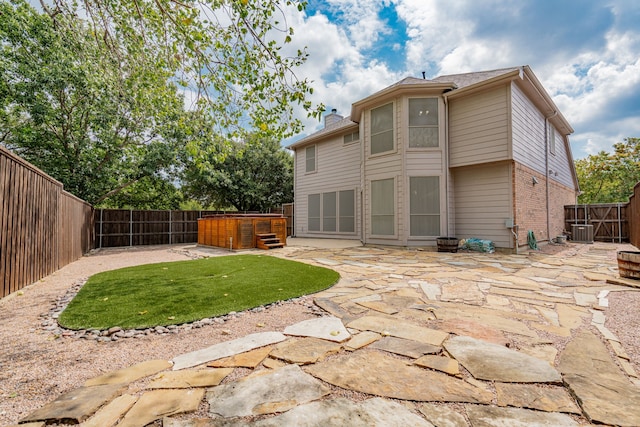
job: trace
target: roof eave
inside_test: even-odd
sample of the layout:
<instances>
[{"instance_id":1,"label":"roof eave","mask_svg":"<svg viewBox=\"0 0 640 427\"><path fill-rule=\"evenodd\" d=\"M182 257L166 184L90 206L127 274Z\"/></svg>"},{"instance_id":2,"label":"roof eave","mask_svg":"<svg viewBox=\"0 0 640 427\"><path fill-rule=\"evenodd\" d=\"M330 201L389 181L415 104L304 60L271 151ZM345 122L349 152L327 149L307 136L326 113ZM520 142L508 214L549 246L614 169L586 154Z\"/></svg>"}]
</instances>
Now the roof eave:
<instances>
[{"instance_id":1,"label":"roof eave","mask_svg":"<svg viewBox=\"0 0 640 427\"><path fill-rule=\"evenodd\" d=\"M328 131L322 132L323 129L314 133L291 144L285 147L288 149L293 150L301 147L342 134L349 130L354 128L358 128L358 124L353 122L352 122L345 125L337 127Z\"/></svg>"}]
</instances>

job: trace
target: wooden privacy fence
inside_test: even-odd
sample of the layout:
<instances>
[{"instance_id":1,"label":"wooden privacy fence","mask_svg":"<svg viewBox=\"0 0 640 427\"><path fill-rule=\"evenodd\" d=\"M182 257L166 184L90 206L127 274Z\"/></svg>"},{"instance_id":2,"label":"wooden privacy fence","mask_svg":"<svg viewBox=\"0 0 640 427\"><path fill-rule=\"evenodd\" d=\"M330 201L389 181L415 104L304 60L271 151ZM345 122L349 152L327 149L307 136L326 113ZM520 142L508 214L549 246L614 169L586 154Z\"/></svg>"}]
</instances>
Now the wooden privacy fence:
<instances>
[{"instance_id":1,"label":"wooden privacy fence","mask_svg":"<svg viewBox=\"0 0 640 427\"><path fill-rule=\"evenodd\" d=\"M197 242L198 234L197 220L203 216L221 213L217 211L191 211L169 210L133 210L111 209L96 209L94 214L95 232L95 248L147 245L191 243Z\"/></svg>"},{"instance_id":2,"label":"wooden privacy fence","mask_svg":"<svg viewBox=\"0 0 640 427\"><path fill-rule=\"evenodd\" d=\"M593 240L607 242L628 242L630 239L630 214L629 203L617 203L613 204L570 205L564 205L565 230L571 231L574 224L593 225Z\"/></svg>"},{"instance_id":3,"label":"wooden privacy fence","mask_svg":"<svg viewBox=\"0 0 640 427\"><path fill-rule=\"evenodd\" d=\"M92 206L63 190L62 184L22 159L0 146L0 297L6 296L50 274L80 257L93 247Z\"/></svg>"},{"instance_id":4,"label":"wooden privacy fence","mask_svg":"<svg viewBox=\"0 0 640 427\"><path fill-rule=\"evenodd\" d=\"M633 195L630 197L628 207L628 212L630 235L630 243L636 247L640 249L640 182L635 185Z\"/></svg>"}]
</instances>

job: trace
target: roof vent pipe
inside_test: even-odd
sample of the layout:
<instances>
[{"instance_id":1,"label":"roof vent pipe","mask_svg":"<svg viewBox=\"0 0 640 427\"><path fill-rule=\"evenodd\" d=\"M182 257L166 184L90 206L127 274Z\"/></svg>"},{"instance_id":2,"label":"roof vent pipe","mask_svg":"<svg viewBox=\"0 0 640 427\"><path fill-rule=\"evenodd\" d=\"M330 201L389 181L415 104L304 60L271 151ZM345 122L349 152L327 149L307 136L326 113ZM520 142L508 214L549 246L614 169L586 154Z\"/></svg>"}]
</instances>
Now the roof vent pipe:
<instances>
[{"instance_id":1,"label":"roof vent pipe","mask_svg":"<svg viewBox=\"0 0 640 427\"><path fill-rule=\"evenodd\" d=\"M423 79L426 79L426 73L427 72L423 71L422 72Z\"/></svg>"}]
</instances>

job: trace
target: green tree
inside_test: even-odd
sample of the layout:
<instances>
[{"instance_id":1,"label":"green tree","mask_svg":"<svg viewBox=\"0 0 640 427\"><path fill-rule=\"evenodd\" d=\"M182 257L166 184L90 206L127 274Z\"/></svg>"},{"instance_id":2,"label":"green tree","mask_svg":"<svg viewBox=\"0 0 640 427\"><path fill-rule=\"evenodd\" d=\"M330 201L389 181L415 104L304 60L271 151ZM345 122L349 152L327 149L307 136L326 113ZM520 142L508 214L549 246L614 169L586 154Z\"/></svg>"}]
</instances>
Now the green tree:
<instances>
[{"instance_id":1,"label":"green tree","mask_svg":"<svg viewBox=\"0 0 640 427\"><path fill-rule=\"evenodd\" d=\"M50 16L87 16L98 40L122 63L146 61L148 57L157 55L163 59L163 66L173 71L175 80L194 96L194 108L206 109L214 116L217 133L227 136L239 136L246 129L257 129L265 135L278 139L298 133L302 128L301 121L294 115L294 106L301 105L310 115L320 118L323 109L321 105L314 108L306 98L313 91L309 81L297 77L294 69L306 61L308 55L305 50L293 47L294 29L288 25L287 16L305 10L306 1L294 0L275 1L216 0L56 0L49 6L46 0L39 0Z\"/></svg>"},{"instance_id":2,"label":"green tree","mask_svg":"<svg viewBox=\"0 0 640 427\"><path fill-rule=\"evenodd\" d=\"M575 164L581 190L578 203L609 203L626 202L633 193L633 188L640 180L640 138L630 137L621 142L615 143L613 153L602 151L594 155L590 155L586 158L577 160Z\"/></svg>"},{"instance_id":3,"label":"green tree","mask_svg":"<svg viewBox=\"0 0 640 427\"><path fill-rule=\"evenodd\" d=\"M239 211L264 211L293 200L293 157L274 140L253 135L244 143L231 143L230 151L225 154L212 152L206 169L193 164L185 169L183 190L187 196L198 200L205 205L222 206L231 205Z\"/></svg>"},{"instance_id":4,"label":"green tree","mask_svg":"<svg viewBox=\"0 0 640 427\"><path fill-rule=\"evenodd\" d=\"M159 209L164 210L179 210L183 201L183 196L180 190L171 182L167 179L160 176L153 175L151 176L146 176L100 203L96 208L132 209L149 210Z\"/></svg>"},{"instance_id":5,"label":"green tree","mask_svg":"<svg viewBox=\"0 0 640 427\"><path fill-rule=\"evenodd\" d=\"M37 12L23 0L0 1L0 141L13 150L63 183L67 190L93 204L98 204L144 178L155 177L152 182L166 176L176 158L176 145L173 136L178 128L185 125L183 101L174 84L170 82L172 71L165 66L163 57L147 54L144 61L122 61L111 53L110 49L96 39L96 34L85 22L74 17L59 14L51 16Z\"/></svg>"}]
</instances>

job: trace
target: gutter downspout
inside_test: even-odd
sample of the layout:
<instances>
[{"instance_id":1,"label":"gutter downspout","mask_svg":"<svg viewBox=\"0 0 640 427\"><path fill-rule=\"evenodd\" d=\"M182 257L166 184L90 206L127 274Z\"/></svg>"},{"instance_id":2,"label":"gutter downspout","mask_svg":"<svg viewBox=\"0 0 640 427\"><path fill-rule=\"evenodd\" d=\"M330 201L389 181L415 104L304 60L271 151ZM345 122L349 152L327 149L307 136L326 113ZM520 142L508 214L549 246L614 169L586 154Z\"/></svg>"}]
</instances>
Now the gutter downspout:
<instances>
[{"instance_id":1,"label":"gutter downspout","mask_svg":"<svg viewBox=\"0 0 640 427\"><path fill-rule=\"evenodd\" d=\"M550 214L550 191L549 180L550 176L549 169L549 133L548 129L549 125L549 120L557 115L559 112L555 111L551 116L545 117L545 167L546 189L546 215L547 233L547 237L549 244L551 241Z\"/></svg>"},{"instance_id":2,"label":"gutter downspout","mask_svg":"<svg viewBox=\"0 0 640 427\"><path fill-rule=\"evenodd\" d=\"M446 222L447 236L455 236L455 220L454 224L450 224L450 204L449 179L450 175L449 164L449 109L448 99L445 93L443 95L443 99L445 107L445 130L444 128L445 136L444 159L445 163L444 166L445 196L446 200L445 207L445 218Z\"/></svg>"},{"instance_id":3,"label":"gutter downspout","mask_svg":"<svg viewBox=\"0 0 640 427\"><path fill-rule=\"evenodd\" d=\"M364 111L360 118L359 126L359 130L361 142L360 143L361 150L360 151L360 176L361 180L360 185L360 208L361 236L360 240L363 246L367 245L366 244L366 230L365 221L366 217L365 212L365 203L364 199L365 193L365 166L364 164L366 156L365 141L365 135L361 128L363 121L364 123L363 117Z\"/></svg>"}]
</instances>

